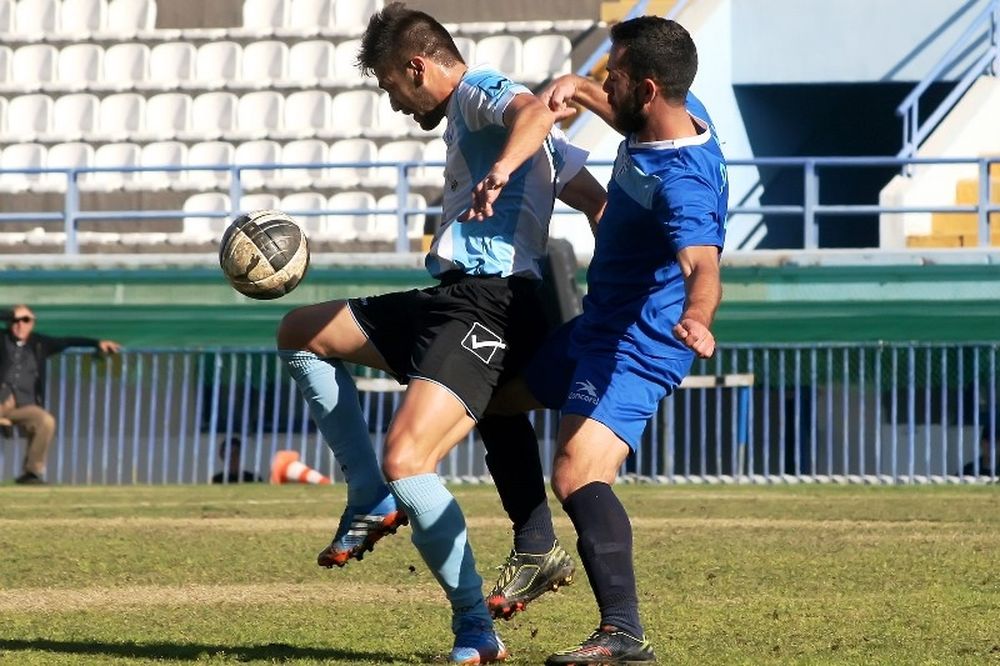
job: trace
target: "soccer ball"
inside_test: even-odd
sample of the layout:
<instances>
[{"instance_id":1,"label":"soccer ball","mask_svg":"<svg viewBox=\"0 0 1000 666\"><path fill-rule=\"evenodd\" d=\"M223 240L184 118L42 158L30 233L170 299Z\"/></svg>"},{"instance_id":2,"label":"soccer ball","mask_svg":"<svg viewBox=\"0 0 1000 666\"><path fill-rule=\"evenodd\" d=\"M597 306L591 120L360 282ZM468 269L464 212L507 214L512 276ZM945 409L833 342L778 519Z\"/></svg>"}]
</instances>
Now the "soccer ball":
<instances>
[{"instance_id":1,"label":"soccer ball","mask_svg":"<svg viewBox=\"0 0 1000 666\"><path fill-rule=\"evenodd\" d=\"M257 210L242 214L235 219L224 233L220 246L219 260L222 270L230 284L239 292L252 298L263 300L275 299L292 291L305 276L309 263L309 252L307 238L295 221L285 213L277 210Z\"/></svg>"}]
</instances>

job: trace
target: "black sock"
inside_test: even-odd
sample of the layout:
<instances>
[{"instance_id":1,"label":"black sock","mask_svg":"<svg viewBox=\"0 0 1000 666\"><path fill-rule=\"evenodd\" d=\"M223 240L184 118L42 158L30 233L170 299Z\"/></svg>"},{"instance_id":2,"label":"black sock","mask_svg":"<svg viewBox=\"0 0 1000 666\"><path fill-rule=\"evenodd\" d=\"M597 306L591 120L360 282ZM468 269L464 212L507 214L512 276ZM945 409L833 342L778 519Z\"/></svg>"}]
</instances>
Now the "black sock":
<instances>
[{"instance_id":1,"label":"black sock","mask_svg":"<svg viewBox=\"0 0 1000 666\"><path fill-rule=\"evenodd\" d=\"M601 482L592 482L578 489L567 497L563 507L573 523L578 535L577 547L601 613L601 625L612 625L641 639L644 634L639 614L632 550L632 529L627 513L609 485Z\"/></svg>"},{"instance_id":2,"label":"black sock","mask_svg":"<svg viewBox=\"0 0 1000 666\"><path fill-rule=\"evenodd\" d=\"M487 416L478 422L477 427L486 448L486 462L495 483L503 506L513 524L514 534L514 547L518 552L545 553L551 549L555 540L551 513L547 503L545 486L536 433L525 413L511 416Z\"/></svg>"}]
</instances>

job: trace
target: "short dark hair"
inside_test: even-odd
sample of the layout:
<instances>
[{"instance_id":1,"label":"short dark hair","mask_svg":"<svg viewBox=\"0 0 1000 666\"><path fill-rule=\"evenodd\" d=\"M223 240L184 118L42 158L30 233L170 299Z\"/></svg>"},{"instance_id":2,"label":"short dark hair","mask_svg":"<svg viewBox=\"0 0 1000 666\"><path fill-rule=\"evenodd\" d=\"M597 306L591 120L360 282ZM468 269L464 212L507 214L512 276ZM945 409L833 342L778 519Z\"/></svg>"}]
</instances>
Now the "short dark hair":
<instances>
[{"instance_id":1,"label":"short dark hair","mask_svg":"<svg viewBox=\"0 0 1000 666\"><path fill-rule=\"evenodd\" d=\"M611 29L611 37L614 46L620 46L624 49L621 60L626 73L632 80L651 79L658 84L667 98L673 101L682 101L686 96L696 75L698 64L697 49L688 31L677 22L655 16L643 16L615 24Z\"/></svg>"},{"instance_id":2,"label":"short dark hair","mask_svg":"<svg viewBox=\"0 0 1000 666\"><path fill-rule=\"evenodd\" d=\"M425 12L409 9L401 2L391 2L372 16L362 37L356 63L363 75L370 76L390 64L401 64L416 55L423 55L442 65L448 66L465 63L450 33L435 19Z\"/></svg>"}]
</instances>

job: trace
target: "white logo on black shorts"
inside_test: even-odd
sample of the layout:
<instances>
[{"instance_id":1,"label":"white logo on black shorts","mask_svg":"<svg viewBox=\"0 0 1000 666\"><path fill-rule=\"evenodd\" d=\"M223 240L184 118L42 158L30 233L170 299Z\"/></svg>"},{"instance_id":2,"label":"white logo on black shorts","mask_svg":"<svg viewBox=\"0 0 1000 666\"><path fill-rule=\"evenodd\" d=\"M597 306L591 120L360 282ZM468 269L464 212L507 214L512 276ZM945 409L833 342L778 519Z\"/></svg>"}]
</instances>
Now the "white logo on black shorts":
<instances>
[{"instance_id":1,"label":"white logo on black shorts","mask_svg":"<svg viewBox=\"0 0 1000 666\"><path fill-rule=\"evenodd\" d=\"M500 337L476 321L462 341L462 346L480 358L484 363L489 364L497 351L501 349L506 349L506 345Z\"/></svg>"}]
</instances>

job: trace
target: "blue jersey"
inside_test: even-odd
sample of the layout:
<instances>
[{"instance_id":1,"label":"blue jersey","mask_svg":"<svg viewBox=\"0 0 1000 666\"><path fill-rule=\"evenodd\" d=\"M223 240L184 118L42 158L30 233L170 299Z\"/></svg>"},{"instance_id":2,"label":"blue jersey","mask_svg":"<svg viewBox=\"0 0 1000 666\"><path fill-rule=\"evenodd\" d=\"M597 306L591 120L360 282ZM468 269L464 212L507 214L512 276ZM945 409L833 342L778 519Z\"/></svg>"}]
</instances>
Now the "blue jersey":
<instances>
[{"instance_id":1,"label":"blue jersey","mask_svg":"<svg viewBox=\"0 0 1000 666\"><path fill-rule=\"evenodd\" d=\"M687 109L702 131L695 137L641 144L628 137L620 145L608 190L608 203L597 230L594 256L588 271L588 292L584 300L584 311L571 339L577 350L605 351L624 345L648 356L679 358L693 353L671 333L682 313L686 295L683 275L677 260L678 251L690 246L723 246L727 214L728 186L726 164L713 126L704 106L692 95L687 96Z\"/></svg>"},{"instance_id":2,"label":"blue jersey","mask_svg":"<svg viewBox=\"0 0 1000 666\"><path fill-rule=\"evenodd\" d=\"M546 251L549 225L555 198L561 189L583 166L588 153L569 144L559 129L553 129L540 150L515 171L493 206L494 215L481 222L460 223L455 220L472 206L472 190L486 176L498 157L509 135L502 119L507 106L517 94L531 94L530 90L493 69L478 66L467 71L449 100L447 111L448 126L443 137L447 146L442 223L433 240L425 264L434 277L453 270L461 270L469 274L505 276L516 275L541 279L540 260Z\"/></svg>"}]
</instances>

